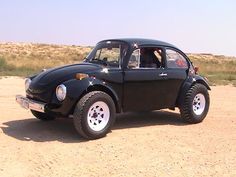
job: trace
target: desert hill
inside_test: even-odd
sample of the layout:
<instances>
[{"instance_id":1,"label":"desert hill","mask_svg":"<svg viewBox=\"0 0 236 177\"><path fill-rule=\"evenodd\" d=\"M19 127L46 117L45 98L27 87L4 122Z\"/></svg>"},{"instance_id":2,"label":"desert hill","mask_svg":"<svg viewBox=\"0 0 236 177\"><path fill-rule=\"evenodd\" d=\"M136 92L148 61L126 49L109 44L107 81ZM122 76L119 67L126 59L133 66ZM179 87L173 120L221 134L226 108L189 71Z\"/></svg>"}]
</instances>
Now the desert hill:
<instances>
[{"instance_id":1,"label":"desert hill","mask_svg":"<svg viewBox=\"0 0 236 177\"><path fill-rule=\"evenodd\" d=\"M65 45L36 44L30 43L0 43L0 75L2 76L11 75L26 76L30 74L36 73L45 68L49 68L62 65L76 63L81 62L91 50L92 47L79 46L71 45L73 46ZM187 54L193 63L200 68L200 74L206 76L209 80L211 84L231 84L236 85L236 57L229 57L221 55L205 54L194 54L191 53Z\"/></svg>"}]
</instances>

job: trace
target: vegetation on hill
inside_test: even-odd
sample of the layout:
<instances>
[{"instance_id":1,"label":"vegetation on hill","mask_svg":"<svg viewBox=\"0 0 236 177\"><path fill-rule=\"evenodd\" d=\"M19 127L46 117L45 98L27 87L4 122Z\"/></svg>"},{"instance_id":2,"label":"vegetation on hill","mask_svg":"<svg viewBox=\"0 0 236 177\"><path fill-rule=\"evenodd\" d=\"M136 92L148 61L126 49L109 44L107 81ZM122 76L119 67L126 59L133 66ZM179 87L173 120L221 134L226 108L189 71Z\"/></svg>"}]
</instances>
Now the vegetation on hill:
<instances>
[{"instance_id":1,"label":"vegetation on hill","mask_svg":"<svg viewBox=\"0 0 236 177\"><path fill-rule=\"evenodd\" d=\"M228 57L220 55L198 54L190 54L188 55L190 59L194 64L194 65L199 67L199 74L205 76L209 81L211 85L223 85L232 84L236 87L236 57Z\"/></svg>"},{"instance_id":2,"label":"vegetation on hill","mask_svg":"<svg viewBox=\"0 0 236 177\"><path fill-rule=\"evenodd\" d=\"M2 43L0 46L0 76L26 76L35 73L39 72L43 69L52 67L81 62L91 50L92 47L71 46L61 45L35 44L25 43ZM236 57L232 57L220 56L208 54L188 54L189 57L194 64L200 68L199 73L204 76L208 78L211 85L226 84L232 84L236 86Z\"/></svg>"},{"instance_id":3,"label":"vegetation on hill","mask_svg":"<svg viewBox=\"0 0 236 177\"><path fill-rule=\"evenodd\" d=\"M91 47L70 46L59 45L37 44L13 43L5 43L0 45L0 75L11 75L26 76L30 74L38 72L45 68L49 68L63 65L67 64L76 63L82 61L86 55L91 51Z\"/></svg>"}]
</instances>

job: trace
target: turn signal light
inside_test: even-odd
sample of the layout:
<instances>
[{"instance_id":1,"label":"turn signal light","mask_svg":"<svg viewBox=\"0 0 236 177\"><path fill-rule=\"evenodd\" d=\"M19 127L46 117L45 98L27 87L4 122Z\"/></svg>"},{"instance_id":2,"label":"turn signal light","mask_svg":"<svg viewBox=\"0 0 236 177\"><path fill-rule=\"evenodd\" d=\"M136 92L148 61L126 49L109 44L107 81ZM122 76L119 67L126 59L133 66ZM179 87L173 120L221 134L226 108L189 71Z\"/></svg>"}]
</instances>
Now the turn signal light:
<instances>
[{"instance_id":1,"label":"turn signal light","mask_svg":"<svg viewBox=\"0 0 236 177\"><path fill-rule=\"evenodd\" d=\"M77 73L76 76L75 76L77 80L81 80L88 77L90 76L87 74L81 73Z\"/></svg>"}]
</instances>

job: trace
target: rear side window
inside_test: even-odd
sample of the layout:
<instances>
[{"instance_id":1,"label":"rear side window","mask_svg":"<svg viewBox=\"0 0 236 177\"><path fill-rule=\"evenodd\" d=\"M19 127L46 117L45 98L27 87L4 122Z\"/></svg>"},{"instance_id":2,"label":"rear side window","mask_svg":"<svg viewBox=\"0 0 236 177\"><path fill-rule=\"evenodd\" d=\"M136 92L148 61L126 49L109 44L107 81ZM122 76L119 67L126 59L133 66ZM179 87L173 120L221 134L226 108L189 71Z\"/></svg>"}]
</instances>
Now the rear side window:
<instances>
[{"instance_id":1,"label":"rear side window","mask_svg":"<svg viewBox=\"0 0 236 177\"><path fill-rule=\"evenodd\" d=\"M186 69L188 68L188 64L185 58L180 53L176 51L171 49L167 49L166 52L167 67L170 68L181 68Z\"/></svg>"}]
</instances>

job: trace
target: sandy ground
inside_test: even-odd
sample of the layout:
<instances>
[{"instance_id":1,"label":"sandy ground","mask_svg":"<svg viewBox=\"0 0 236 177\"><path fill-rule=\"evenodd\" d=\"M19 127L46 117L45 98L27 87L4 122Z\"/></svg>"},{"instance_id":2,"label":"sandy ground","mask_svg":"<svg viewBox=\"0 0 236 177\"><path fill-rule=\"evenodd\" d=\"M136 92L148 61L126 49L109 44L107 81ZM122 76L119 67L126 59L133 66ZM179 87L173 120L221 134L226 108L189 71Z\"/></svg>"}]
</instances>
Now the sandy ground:
<instances>
[{"instance_id":1,"label":"sandy ground","mask_svg":"<svg viewBox=\"0 0 236 177\"><path fill-rule=\"evenodd\" d=\"M236 88L229 86L222 86L212 87L210 112L203 123L192 125L185 124L180 120L178 112L158 111L146 114L131 113L118 116L116 123L112 131L104 138L93 141L83 141L77 134L73 126L72 120L66 119L59 119L49 122L42 122L37 120L31 115L29 111L23 109L15 103L14 98L15 94L24 94L24 90L23 79L13 77L0 79L0 177L17 176L27 177L46 176L55 176L59 177L70 176L146 176L150 177L155 176L228 176L236 176Z\"/></svg>"}]
</instances>

